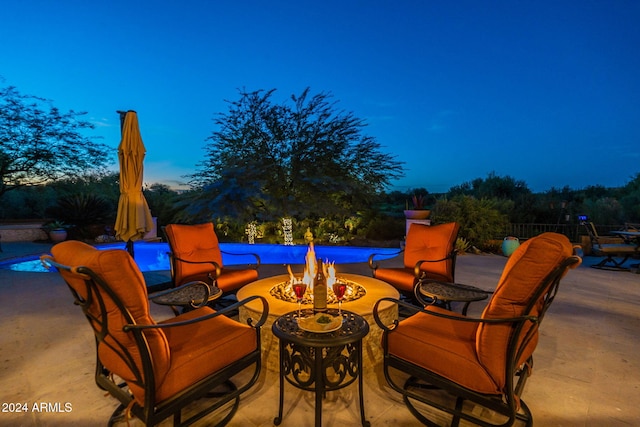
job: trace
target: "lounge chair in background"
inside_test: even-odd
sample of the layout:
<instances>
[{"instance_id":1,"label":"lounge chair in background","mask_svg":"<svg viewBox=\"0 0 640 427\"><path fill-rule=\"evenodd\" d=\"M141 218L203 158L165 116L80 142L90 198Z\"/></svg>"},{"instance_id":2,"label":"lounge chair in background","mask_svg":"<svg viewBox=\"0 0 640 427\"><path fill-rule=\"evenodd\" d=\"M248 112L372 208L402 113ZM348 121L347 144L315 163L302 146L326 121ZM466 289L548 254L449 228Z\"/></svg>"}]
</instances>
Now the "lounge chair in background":
<instances>
[{"instance_id":1,"label":"lounge chair in background","mask_svg":"<svg viewBox=\"0 0 640 427\"><path fill-rule=\"evenodd\" d=\"M584 221L582 224L586 230L590 240L592 252L595 256L604 257L604 259L598 263L591 266L593 268L618 271L629 271L629 269L622 265L630 258L636 258L640 257L640 249L637 244L629 243L620 237L611 237L607 238L608 243L604 243L602 238L598 233L595 226L592 222ZM614 243L610 243L613 239Z\"/></svg>"}]
</instances>

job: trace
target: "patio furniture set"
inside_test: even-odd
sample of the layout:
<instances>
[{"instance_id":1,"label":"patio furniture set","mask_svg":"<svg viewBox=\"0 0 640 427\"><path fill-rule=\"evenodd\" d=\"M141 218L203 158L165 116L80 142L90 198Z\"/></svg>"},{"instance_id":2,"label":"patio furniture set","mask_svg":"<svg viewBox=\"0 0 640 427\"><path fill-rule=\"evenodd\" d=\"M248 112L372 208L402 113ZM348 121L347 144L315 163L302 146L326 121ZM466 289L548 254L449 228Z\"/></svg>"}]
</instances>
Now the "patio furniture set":
<instances>
[{"instance_id":1,"label":"patio furniture set","mask_svg":"<svg viewBox=\"0 0 640 427\"><path fill-rule=\"evenodd\" d=\"M101 251L75 240L54 245L51 255L42 255L42 262L57 269L70 288L76 304L81 307L94 332L97 356L95 382L120 402L108 424L134 415L146 425L155 425L172 416L174 425L189 425L204 419L209 426L215 411L217 425L227 425L239 407L241 395L254 385L264 365L275 366L279 376L279 405L274 425L282 423L285 385L315 393L315 426L322 424L322 403L326 392L357 384L361 424L367 427L363 393L364 345L374 348L388 385L402 395L408 410L424 425L433 425L423 405L451 414L453 426L461 419L491 425L492 420L480 419L465 401L497 412L496 425L510 425L519 419L532 426L532 416L521 396L532 366L532 355L538 340L540 323L557 292L561 277L582 262L565 236L549 232L526 241L510 256L494 293L455 282L457 223L434 225L412 224L407 237L402 268L386 268L372 256L369 260L373 278L348 274L349 281L360 282L370 295L345 304L340 313L331 306L325 315L341 319L336 328L326 331L309 330L302 324L295 304L274 300L264 289L285 278L258 279L259 256L254 266L225 268L212 224L166 226L165 233L170 246L172 288L149 296L144 280L132 257L124 250ZM149 301L171 306L176 317L157 322L151 317ZM469 303L489 299L480 318L466 316ZM218 301L232 294L236 297L231 305L220 308ZM278 351L274 352L265 341L269 328ZM434 391L453 397L451 404L443 403L442 396L433 398ZM460 314L451 310L455 302L464 304ZM409 314L404 318L398 318L398 308ZM269 362L270 354L277 355L277 363ZM196 414L191 404L200 400ZM407 379L398 384L398 373ZM250 369L251 375L237 375Z\"/></svg>"},{"instance_id":2,"label":"patio furniture set","mask_svg":"<svg viewBox=\"0 0 640 427\"><path fill-rule=\"evenodd\" d=\"M596 256L604 257L599 263L592 265L593 268L616 271L628 271L640 273L639 264L623 265L630 259L640 259L640 224L626 223L622 230L611 231L610 234L618 239L614 242L604 242L604 239L599 235L595 226L585 215L580 218L581 223L585 228L589 237L592 250Z\"/></svg>"}]
</instances>

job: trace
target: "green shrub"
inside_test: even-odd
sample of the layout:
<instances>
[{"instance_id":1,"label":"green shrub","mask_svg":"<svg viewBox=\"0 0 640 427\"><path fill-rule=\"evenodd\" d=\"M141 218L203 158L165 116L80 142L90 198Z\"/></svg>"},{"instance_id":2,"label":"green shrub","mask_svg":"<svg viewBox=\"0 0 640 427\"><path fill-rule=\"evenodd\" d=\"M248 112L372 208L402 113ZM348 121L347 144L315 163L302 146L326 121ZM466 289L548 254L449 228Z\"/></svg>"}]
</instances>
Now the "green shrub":
<instances>
[{"instance_id":1,"label":"green shrub","mask_svg":"<svg viewBox=\"0 0 640 427\"><path fill-rule=\"evenodd\" d=\"M117 213L117 207L108 201L98 195L85 193L79 193L63 196L57 199L56 205L51 207L47 212L53 217L68 224L73 224L70 237L82 239L91 239L95 237L95 233L102 234L107 226L112 227Z\"/></svg>"},{"instance_id":2,"label":"green shrub","mask_svg":"<svg viewBox=\"0 0 640 427\"><path fill-rule=\"evenodd\" d=\"M466 239L462 237L458 237L455 244L455 248L458 252L459 256L460 255L464 254L470 249L471 245Z\"/></svg>"},{"instance_id":3,"label":"green shrub","mask_svg":"<svg viewBox=\"0 0 640 427\"><path fill-rule=\"evenodd\" d=\"M80 193L59 197L56 203L49 211L52 216L65 222L80 226L113 221L117 213L117 208L103 198L94 194Z\"/></svg>"},{"instance_id":4,"label":"green shrub","mask_svg":"<svg viewBox=\"0 0 640 427\"><path fill-rule=\"evenodd\" d=\"M488 241L502 235L508 224L508 220L506 215L501 213L496 209L493 201L489 199L477 199L473 196L459 195L450 200L446 199L442 199L437 201L431 216L433 223L457 222L460 226L459 236L465 239L469 244L480 248Z\"/></svg>"},{"instance_id":5,"label":"green shrub","mask_svg":"<svg viewBox=\"0 0 640 427\"><path fill-rule=\"evenodd\" d=\"M502 254L502 240L493 239L489 239L482 243L482 244L477 248L483 252L495 254Z\"/></svg>"}]
</instances>

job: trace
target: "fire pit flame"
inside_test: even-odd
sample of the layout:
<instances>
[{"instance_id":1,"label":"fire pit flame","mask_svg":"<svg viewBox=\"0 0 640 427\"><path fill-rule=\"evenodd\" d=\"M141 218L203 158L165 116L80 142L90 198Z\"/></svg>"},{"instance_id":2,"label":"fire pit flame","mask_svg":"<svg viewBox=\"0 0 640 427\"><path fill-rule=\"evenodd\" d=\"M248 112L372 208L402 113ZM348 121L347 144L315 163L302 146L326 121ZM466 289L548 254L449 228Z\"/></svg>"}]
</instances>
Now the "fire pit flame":
<instances>
[{"instance_id":1,"label":"fire pit flame","mask_svg":"<svg viewBox=\"0 0 640 427\"><path fill-rule=\"evenodd\" d=\"M305 259L305 264L302 277L296 277L292 270L290 265L286 265L289 276L289 281L277 285L272 288L270 293L277 298L286 301L297 302L292 286L296 282L307 283L307 289L303 300L303 304L309 304L313 303L313 282L317 271L318 265L313 244L311 241ZM352 301L360 298L366 294L365 288L354 282L336 276L335 261L330 263L327 259L323 264L323 271L326 278L328 291L327 300L328 303L336 303L337 301L332 289L333 284L337 281L348 284L343 300L345 302Z\"/></svg>"}]
</instances>

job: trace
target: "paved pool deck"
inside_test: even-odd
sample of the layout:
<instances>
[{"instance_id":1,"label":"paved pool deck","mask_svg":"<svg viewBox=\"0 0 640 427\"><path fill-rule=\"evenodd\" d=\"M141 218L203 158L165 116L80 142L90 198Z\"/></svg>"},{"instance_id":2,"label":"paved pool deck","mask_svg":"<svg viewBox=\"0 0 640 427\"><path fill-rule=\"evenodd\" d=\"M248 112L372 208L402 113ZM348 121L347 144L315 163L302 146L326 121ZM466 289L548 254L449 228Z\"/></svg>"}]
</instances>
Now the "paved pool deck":
<instances>
[{"instance_id":1,"label":"paved pool deck","mask_svg":"<svg viewBox=\"0 0 640 427\"><path fill-rule=\"evenodd\" d=\"M561 283L560 291L543 324L532 376L527 384L523 397L533 412L535 426L634 426L640 418L640 274L589 269L599 258L585 257L582 265L568 274ZM79 308L73 305L71 295L62 279L55 273L26 273L0 269L0 385L1 404L28 403L29 413L9 413L0 408L0 426L103 426L118 404L96 387L93 378L95 354L92 333ZM399 398L386 384L379 369L365 377L365 414L373 426L413 426L418 424ZM239 410L229 426L272 426L277 411L278 389L276 372L265 370L256 385L242 397ZM458 258L456 277L458 281L490 290L494 288L506 261L505 257L494 255L463 255ZM328 396L324 408L324 425L357 425L359 420L354 388L350 386ZM313 426L313 394L296 391L287 383L283 426ZM48 244L3 242L0 260L48 252ZM369 275L367 264L339 265L339 271ZM261 266L261 278L284 273L282 264ZM63 409L55 412L32 412L33 404L42 404ZM168 271L145 275L149 281L158 282L168 279ZM153 306L153 315L157 318L170 317L167 307ZM468 314L479 314L484 303L473 303ZM401 259L385 261L390 265L400 265ZM64 411L65 403L70 403L70 411Z\"/></svg>"}]
</instances>

